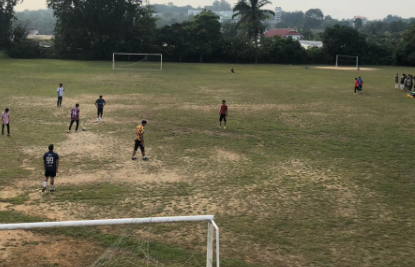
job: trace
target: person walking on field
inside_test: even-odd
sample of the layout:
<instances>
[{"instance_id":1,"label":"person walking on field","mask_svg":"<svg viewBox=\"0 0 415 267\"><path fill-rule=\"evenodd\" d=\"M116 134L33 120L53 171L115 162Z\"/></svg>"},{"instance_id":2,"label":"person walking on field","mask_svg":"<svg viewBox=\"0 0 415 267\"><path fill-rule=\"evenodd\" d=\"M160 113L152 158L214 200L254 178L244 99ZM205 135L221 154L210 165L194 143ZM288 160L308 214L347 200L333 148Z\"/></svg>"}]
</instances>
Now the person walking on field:
<instances>
[{"instance_id":1,"label":"person walking on field","mask_svg":"<svg viewBox=\"0 0 415 267\"><path fill-rule=\"evenodd\" d=\"M49 146L49 152L45 153L43 157L45 174L45 180L43 183L42 191L43 193L46 189L49 178L50 178L50 192L54 192L55 191L54 184L54 180L58 172L59 162L59 156L58 154L54 152L54 145L52 144L50 145Z\"/></svg>"},{"instance_id":2,"label":"person walking on field","mask_svg":"<svg viewBox=\"0 0 415 267\"><path fill-rule=\"evenodd\" d=\"M363 81L361 77L359 76L358 80L359 84L359 91L362 92L363 86L364 81Z\"/></svg>"},{"instance_id":3,"label":"person walking on field","mask_svg":"<svg viewBox=\"0 0 415 267\"><path fill-rule=\"evenodd\" d=\"M106 101L104 100L102 94L101 96L100 94L99 99L96 100L95 104L97 108L97 118L96 122L100 122L98 121L102 120L104 106L106 105Z\"/></svg>"},{"instance_id":4,"label":"person walking on field","mask_svg":"<svg viewBox=\"0 0 415 267\"><path fill-rule=\"evenodd\" d=\"M80 111L79 108L79 104L76 104L74 108L71 109L71 120L69 128L70 129L66 132L69 133L70 133L72 127L74 122L76 122L76 127L75 132L79 131L78 130L79 124L79 115Z\"/></svg>"},{"instance_id":5,"label":"person walking on field","mask_svg":"<svg viewBox=\"0 0 415 267\"><path fill-rule=\"evenodd\" d=\"M228 114L228 108L226 104L226 100L222 100L222 103L219 114L220 115L219 122L220 123L219 128L222 129L222 121L224 121L224 129L226 129L227 118Z\"/></svg>"},{"instance_id":6,"label":"person walking on field","mask_svg":"<svg viewBox=\"0 0 415 267\"><path fill-rule=\"evenodd\" d=\"M146 120L143 120L140 125L136 127L135 142L134 150L132 155L132 159L133 161L137 160L136 155L138 149L139 147L142 155L142 159L144 160L148 160L148 159L145 155L144 138L144 134L145 132L144 127L146 126L147 122Z\"/></svg>"},{"instance_id":7,"label":"person walking on field","mask_svg":"<svg viewBox=\"0 0 415 267\"><path fill-rule=\"evenodd\" d=\"M399 88L399 74L397 73L395 77L395 90L398 90Z\"/></svg>"},{"instance_id":8,"label":"person walking on field","mask_svg":"<svg viewBox=\"0 0 415 267\"><path fill-rule=\"evenodd\" d=\"M7 130L7 136L11 137L10 136L10 118L9 109L7 108L2 112L1 116L2 122L2 135L4 135L4 129L6 126Z\"/></svg>"},{"instance_id":9,"label":"person walking on field","mask_svg":"<svg viewBox=\"0 0 415 267\"><path fill-rule=\"evenodd\" d=\"M354 93L355 95L357 91L361 91L359 89L359 83L358 78L355 78L355 84L354 82L355 86Z\"/></svg>"},{"instance_id":10,"label":"person walking on field","mask_svg":"<svg viewBox=\"0 0 415 267\"><path fill-rule=\"evenodd\" d=\"M62 82L59 86L59 88L57 88L57 94L58 98L57 103L57 107L61 107L62 106L63 94L63 93L65 90L63 87L63 86Z\"/></svg>"}]
</instances>

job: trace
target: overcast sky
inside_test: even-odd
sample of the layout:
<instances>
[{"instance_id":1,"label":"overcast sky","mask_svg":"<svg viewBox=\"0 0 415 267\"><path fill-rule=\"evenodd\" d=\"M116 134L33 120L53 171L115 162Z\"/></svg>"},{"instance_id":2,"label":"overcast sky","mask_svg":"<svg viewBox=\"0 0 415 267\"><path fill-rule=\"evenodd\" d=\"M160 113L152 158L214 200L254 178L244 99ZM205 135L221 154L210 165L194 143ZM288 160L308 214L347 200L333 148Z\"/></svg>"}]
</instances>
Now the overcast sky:
<instances>
[{"instance_id":1,"label":"overcast sky","mask_svg":"<svg viewBox=\"0 0 415 267\"><path fill-rule=\"evenodd\" d=\"M271 0L272 4L268 8L272 9L280 5L285 11L293 11L298 10L305 11L311 8L320 8L324 13L339 19L346 18L351 18L357 15L364 16L372 20L384 18L389 14L397 15L404 18L415 17L415 0L399 0L393 1L371 0L295 0ZM194 7L207 5L212 3L215 0L150 0L150 3L155 4L162 4L172 2L178 6L187 5L191 5ZM17 6L15 11L21 11L27 9L31 10L44 9L46 8L46 0L24 0L24 3ZM235 4L238 0L228 0L231 4Z\"/></svg>"}]
</instances>

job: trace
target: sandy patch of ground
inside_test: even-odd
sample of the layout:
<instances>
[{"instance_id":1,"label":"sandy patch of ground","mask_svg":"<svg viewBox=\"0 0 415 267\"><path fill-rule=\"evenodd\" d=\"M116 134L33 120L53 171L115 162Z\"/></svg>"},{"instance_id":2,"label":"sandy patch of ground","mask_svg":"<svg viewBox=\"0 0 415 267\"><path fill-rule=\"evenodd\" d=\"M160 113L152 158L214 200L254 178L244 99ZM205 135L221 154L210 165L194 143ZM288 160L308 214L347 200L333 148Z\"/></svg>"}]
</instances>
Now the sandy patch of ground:
<instances>
[{"instance_id":1,"label":"sandy patch of ground","mask_svg":"<svg viewBox=\"0 0 415 267\"><path fill-rule=\"evenodd\" d=\"M0 199L11 199L16 197L23 193L22 192L22 191L15 188L7 187L0 190Z\"/></svg>"},{"instance_id":2,"label":"sandy patch of ground","mask_svg":"<svg viewBox=\"0 0 415 267\"><path fill-rule=\"evenodd\" d=\"M237 162L245 160L247 160L247 158L243 155L227 150L225 150L217 148L213 155L210 157L214 160L219 161L217 162L228 161Z\"/></svg>"},{"instance_id":3,"label":"sandy patch of ground","mask_svg":"<svg viewBox=\"0 0 415 267\"><path fill-rule=\"evenodd\" d=\"M356 71L356 67L312 67L315 69L333 70L341 70L352 71ZM379 70L376 68L359 68L360 71L374 71Z\"/></svg>"},{"instance_id":4,"label":"sandy patch of ground","mask_svg":"<svg viewBox=\"0 0 415 267\"><path fill-rule=\"evenodd\" d=\"M96 260L104 251L101 247L82 240L75 240L60 236L43 236L31 232L23 231L8 231L0 235L0 267L28 267L49 266L76 267L88 266Z\"/></svg>"}]
</instances>

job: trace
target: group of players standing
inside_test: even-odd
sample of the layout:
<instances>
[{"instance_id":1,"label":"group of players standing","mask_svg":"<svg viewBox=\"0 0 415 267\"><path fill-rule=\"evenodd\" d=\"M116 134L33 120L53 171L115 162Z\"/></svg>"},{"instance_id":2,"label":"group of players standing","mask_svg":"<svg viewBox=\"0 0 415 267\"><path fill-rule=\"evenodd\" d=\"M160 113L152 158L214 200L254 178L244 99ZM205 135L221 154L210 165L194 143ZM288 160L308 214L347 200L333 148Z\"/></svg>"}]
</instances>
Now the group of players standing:
<instances>
[{"instance_id":1,"label":"group of players standing","mask_svg":"<svg viewBox=\"0 0 415 267\"><path fill-rule=\"evenodd\" d=\"M47 184L50 178L50 192L55 192L54 182L56 176L58 172L59 164L59 156L54 150L54 146L52 143L49 147L49 151L45 153L43 157L45 173L45 179L43 183L42 192L46 191ZM133 161L137 160L136 154L139 148L144 161L148 160L145 154L144 139L144 135L145 131L144 128L147 124L147 120L142 120L141 124L136 127L134 148L132 156ZM80 113L79 104L77 103L74 108L71 109L71 120L69 128L67 132L69 134L74 123L76 123L76 127L75 132L78 132ZM226 129L226 125L228 113L228 108L224 99L220 108L219 115L219 127L222 128L222 122L224 122L224 129ZM97 116L96 123L102 120L104 106L106 105L106 101L104 100L102 95L100 95L99 99L96 100L95 104L97 108ZM57 106L60 107L62 106L64 88L62 83L57 90L57 94L58 98L57 102Z\"/></svg>"},{"instance_id":2,"label":"group of players standing","mask_svg":"<svg viewBox=\"0 0 415 267\"><path fill-rule=\"evenodd\" d=\"M402 74L401 78L399 80L399 74L397 73L395 77L395 88L396 90L401 89L403 92L403 90L407 90L408 92L415 91L414 82L414 78L411 74L405 75L407 74Z\"/></svg>"}]
</instances>

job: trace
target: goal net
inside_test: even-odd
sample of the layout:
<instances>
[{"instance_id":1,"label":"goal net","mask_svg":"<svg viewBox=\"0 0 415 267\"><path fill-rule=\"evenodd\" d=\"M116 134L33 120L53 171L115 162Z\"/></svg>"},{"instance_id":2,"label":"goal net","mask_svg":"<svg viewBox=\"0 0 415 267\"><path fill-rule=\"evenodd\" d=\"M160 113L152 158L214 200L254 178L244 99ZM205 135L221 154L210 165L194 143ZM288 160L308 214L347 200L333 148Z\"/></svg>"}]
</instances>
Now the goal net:
<instances>
[{"instance_id":1,"label":"goal net","mask_svg":"<svg viewBox=\"0 0 415 267\"><path fill-rule=\"evenodd\" d=\"M341 55L337 55L336 58L336 67L341 67L356 68L356 70L359 70L359 57L357 56Z\"/></svg>"},{"instance_id":2,"label":"goal net","mask_svg":"<svg viewBox=\"0 0 415 267\"><path fill-rule=\"evenodd\" d=\"M140 267L144 266L151 267L219 267L219 230L212 218L214 216L202 216L167 217L132 219L103 220L93 221L55 222L0 225L0 233L5 237L10 236L10 241L6 240L6 246L5 251L11 251L3 256L6 266L18 266L22 262L36 262L38 266L49 266L106 267ZM214 235L216 231L216 258L213 258L214 250Z\"/></svg>"},{"instance_id":3,"label":"goal net","mask_svg":"<svg viewBox=\"0 0 415 267\"><path fill-rule=\"evenodd\" d=\"M163 58L162 54L137 53L113 53L113 70L163 70Z\"/></svg>"}]
</instances>

